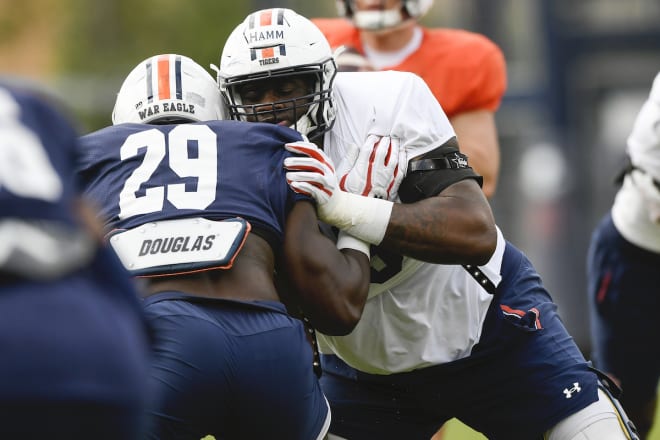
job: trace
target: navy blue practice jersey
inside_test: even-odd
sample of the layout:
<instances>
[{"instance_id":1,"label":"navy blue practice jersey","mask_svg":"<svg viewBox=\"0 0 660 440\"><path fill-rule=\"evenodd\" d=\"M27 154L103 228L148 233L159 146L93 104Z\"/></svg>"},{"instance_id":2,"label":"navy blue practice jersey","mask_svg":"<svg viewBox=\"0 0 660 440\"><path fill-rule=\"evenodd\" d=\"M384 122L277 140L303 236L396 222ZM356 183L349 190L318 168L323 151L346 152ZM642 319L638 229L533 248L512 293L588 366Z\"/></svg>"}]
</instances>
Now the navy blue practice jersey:
<instances>
[{"instance_id":1,"label":"navy blue practice jersey","mask_svg":"<svg viewBox=\"0 0 660 440\"><path fill-rule=\"evenodd\" d=\"M284 149L284 143L301 140L301 135L289 128L271 124L234 121L209 121L197 123L166 125L122 124L105 128L82 137L79 173L86 193L99 205L104 220L112 229L130 229L149 222L190 217L201 217L217 220L241 216L252 224L253 231L263 233L274 245L281 242L285 218L294 201L302 197L293 192L286 183L283 159L291 154Z\"/></svg>"}]
</instances>

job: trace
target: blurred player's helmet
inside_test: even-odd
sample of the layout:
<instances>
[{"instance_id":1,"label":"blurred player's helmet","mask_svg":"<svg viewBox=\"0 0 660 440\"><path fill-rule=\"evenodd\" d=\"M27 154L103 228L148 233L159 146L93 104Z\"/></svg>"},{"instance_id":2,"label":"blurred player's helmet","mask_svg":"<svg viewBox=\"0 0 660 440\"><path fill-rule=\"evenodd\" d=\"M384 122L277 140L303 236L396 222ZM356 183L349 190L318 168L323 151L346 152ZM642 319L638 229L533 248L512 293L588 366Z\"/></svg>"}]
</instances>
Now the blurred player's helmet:
<instances>
[{"instance_id":1,"label":"blurred player's helmet","mask_svg":"<svg viewBox=\"0 0 660 440\"><path fill-rule=\"evenodd\" d=\"M151 57L138 64L128 75L120 88L112 115L113 124L128 123L163 123L187 121L192 122L221 119L221 98L214 79L204 68L188 57L175 54L163 54Z\"/></svg>"},{"instance_id":2,"label":"blurred player's helmet","mask_svg":"<svg viewBox=\"0 0 660 440\"><path fill-rule=\"evenodd\" d=\"M332 93L332 85L336 71L336 67L329 44L319 29L309 20L290 9L274 8L255 12L247 16L243 23L236 27L227 40L220 58L217 80L224 99L228 118L239 120L254 120L259 116L264 117L266 113L272 115L272 120L277 120L276 105L293 105L295 112L293 128L312 139L316 138L331 128L335 117L335 109ZM295 75L313 80L310 94L303 97L259 105L243 105L239 90L249 82L272 78L290 77Z\"/></svg>"},{"instance_id":3,"label":"blurred player's helmet","mask_svg":"<svg viewBox=\"0 0 660 440\"><path fill-rule=\"evenodd\" d=\"M421 18L432 6L434 0L400 0L400 7L392 9L369 10L361 11L356 9L355 0L336 0L337 8L340 16L347 18L353 21L356 27L367 30L380 30L395 27L410 18L415 19Z\"/></svg>"}]
</instances>

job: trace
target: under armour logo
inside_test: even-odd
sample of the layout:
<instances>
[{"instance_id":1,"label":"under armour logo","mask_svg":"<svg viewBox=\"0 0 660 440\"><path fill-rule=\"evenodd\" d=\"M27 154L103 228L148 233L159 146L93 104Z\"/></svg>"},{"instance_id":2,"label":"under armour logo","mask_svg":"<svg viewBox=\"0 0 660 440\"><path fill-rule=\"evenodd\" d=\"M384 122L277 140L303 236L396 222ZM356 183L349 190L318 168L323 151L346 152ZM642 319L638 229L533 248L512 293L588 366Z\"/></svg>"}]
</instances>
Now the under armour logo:
<instances>
[{"instance_id":1,"label":"under armour logo","mask_svg":"<svg viewBox=\"0 0 660 440\"><path fill-rule=\"evenodd\" d=\"M572 397L573 393L578 393L581 391L581 387L580 387L578 382L574 382L572 388L564 388L563 392L568 400Z\"/></svg>"}]
</instances>

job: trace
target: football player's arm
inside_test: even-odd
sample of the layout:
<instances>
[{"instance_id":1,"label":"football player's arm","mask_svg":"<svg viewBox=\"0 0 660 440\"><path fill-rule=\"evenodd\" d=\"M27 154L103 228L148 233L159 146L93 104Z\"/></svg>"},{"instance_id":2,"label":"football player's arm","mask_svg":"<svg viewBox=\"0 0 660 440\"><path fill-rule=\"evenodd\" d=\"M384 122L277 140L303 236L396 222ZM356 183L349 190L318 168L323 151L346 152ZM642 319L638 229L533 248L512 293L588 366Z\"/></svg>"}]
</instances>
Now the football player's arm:
<instances>
[{"instance_id":1,"label":"football player's arm","mask_svg":"<svg viewBox=\"0 0 660 440\"><path fill-rule=\"evenodd\" d=\"M452 137L442 145L431 151L411 159L407 162L405 175L398 189L398 195L402 202L393 204L390 217L380 245L390 250L425 261L444 264L485 264L490 258L495 249L497 237L493 215L489 204L480 188L482 178L470 167L466 156L460 152L456 138Z\"/></svg>"},{"instance_id":2,"label":"football player's arm","mask_svg":"<svg viewBox=\"0 0 660 440\"><path fill-rule=\"evenodd\" d=\"M355 181L368 182L369 193L353 190L349 193L336 187L337 178L329 160L322 151L309 148L296 151L308 155L307 159L296 159L288 168L287 179L294 190L310 195L316 199L319 218L369 243L383 246L397 253L421 260L441 264L485 264L494 252L497 239L496 227L490 206L480 187L480 178L468 165L466 157L459 152L456 138L452 137L438 148L407 161L405 175L398 188L398 196L404 204L367 196L387 192L384 188L390 187L394 173L383 173L379 170L392 167L373 160L365 171L360 159L354 162L358 165L347 172L358 177ZM362 151L372 157L379 157L368 148ZM378 143L376 149L386 144Z\"/></svg>"},{"instance_id":3,"label":"football player's arm","mask_svg":"<svg viewBox=\"0 0 660 440\"><path fill-rule=\"evenodd\" d=\"M443 264L465 264L484 265L494 253L497 238L493 215L486 199L475 180L463 180L452 184L437 195L411 203L395 203L382 241L379 245L388 249L419 260Z\"/></svg>"},{"instance_id":4,"label":"football player's arm","mask_svg":"<svg viewBox=\"0 0 660 440\"><path fill-rule=\"evenodd\" d=\"M474 52L481 53L479 68L463 79L469 92L461 103L461 109L449 119L457 135L461 151L468 156L471 165L477 173L483 176L483 184L482 189L486 196L490 198L494 195L497 184L500 166L500 152L495 119L495 112L500 104L506 89L506 63L502 51L491 41L484 38Z\"/></svg>"},{"instance_id":5,"label":"football player's arm","mask_svg":"<svg viewBox=\"0 0 660 440\"><path fill-rule=\"evenodd\" d=\"M283 251L287 274L297 303L315 328L328 335L344 335L351 332L361 316L367 297L370 273L368 252L369 246L348 236L341 237L337 244L321 233L314 205L307 201L297 201L287 218Z\"/></svg>"},{"instance_id":6,"label":"football player's arm","mask_svg":"<svg viewBox=\"0 0 660 440\"><path fill-rule=\"evenodd\" d=\"M500 165L500 151L494 114L491 110L475 110L454 115L450 120L459 140L461 152L468 156L471 165L477 173L483 176L483 183L482 190L488 199L494 195L498 181Z\"/></svg>"}]
</instances>

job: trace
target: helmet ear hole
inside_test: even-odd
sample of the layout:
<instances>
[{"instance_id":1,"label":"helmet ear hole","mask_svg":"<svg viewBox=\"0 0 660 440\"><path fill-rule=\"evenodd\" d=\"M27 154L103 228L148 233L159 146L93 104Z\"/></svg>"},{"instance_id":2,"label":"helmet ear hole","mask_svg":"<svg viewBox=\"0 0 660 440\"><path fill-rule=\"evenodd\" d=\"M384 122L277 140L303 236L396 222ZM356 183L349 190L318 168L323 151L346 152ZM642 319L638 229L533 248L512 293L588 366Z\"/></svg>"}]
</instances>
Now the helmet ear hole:
<instances>
[{"instance_id":1,"label":"helmet ear hole","mask_svg":"<svg viewBox=\"0 0 660 440\"><path fill-rule=\"evenodd\" d=\"M258 11L251 14L231 33L225 44L220 59L217 82L224 99L224 113L233 119L245 119L254 120L260 108L269 108L270 116L266 122L278 122L276 107L293 106L294 120L292 127L310 138L320 135L330 128L334 120L334 103L331 91L336 69L329 43L319 29L309 20L290 9L273 8ZM256 105L244 104L237 92L240 86L256 81L268 79L274 81L295 76L305 79L308 91L302 96L288 97L280 101L262 102Z\"/></svg>"}]
</instances>

